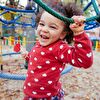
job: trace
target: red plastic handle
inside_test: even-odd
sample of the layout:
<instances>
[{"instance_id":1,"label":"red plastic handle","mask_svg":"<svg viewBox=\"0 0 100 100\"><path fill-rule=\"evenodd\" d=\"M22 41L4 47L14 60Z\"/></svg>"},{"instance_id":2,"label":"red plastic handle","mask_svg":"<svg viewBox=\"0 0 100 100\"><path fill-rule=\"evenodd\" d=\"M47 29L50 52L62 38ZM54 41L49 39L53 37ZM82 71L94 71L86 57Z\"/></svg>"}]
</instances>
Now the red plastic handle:
<instances>
[{"instance_id":1,"label":"red plastic handle","mask_svg":"<svg viewBox=\"0 0 100 100\"><path fill-rule=\"evenodd\" d=\"M14 51L17 52L21 51L20 50L20 43L17 43L14 47Z\"/></svg>"}]
</instances>

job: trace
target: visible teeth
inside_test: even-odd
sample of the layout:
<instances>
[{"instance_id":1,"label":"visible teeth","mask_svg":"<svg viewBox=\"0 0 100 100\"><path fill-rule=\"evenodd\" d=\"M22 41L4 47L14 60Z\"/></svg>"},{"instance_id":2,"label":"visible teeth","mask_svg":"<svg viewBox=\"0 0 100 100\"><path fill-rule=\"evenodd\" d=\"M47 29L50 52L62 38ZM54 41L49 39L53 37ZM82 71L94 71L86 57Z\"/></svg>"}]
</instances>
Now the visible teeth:
<instances>
[{"instance_id":1,"label":"visible teeth","mask_svg":"<svg viewBox=\"0 0 100 100\"><path fill-rule=\"evenodd\" d=\"M48 37L44 35L42 35L40 36L44 39L48 39Z\"/></svg>"}]
</instances>

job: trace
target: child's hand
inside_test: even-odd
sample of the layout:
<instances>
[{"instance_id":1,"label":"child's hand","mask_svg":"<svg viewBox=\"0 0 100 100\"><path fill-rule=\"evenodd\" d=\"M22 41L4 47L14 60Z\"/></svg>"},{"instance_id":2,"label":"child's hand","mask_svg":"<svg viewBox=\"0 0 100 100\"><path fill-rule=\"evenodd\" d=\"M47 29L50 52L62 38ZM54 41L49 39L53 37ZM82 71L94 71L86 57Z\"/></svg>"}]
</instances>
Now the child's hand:
<instances>
[{"instance_id":1,"label":"child's hand","mask_svg":"<svg viewBox=\"0 0 100 100\"><path fill-rule=\"evenodd\" d=\"M82 33L84 30L84 24L85 20L86 20L84 16L74 16L72 17L74 21L74 23L72 24L70 24L70 29L73 31L74 35L78 35Z\"/></svg>"},{"instance_id":2,"label":"child's hand","mask_svg":"<svg viewBox=\"0 0 100 100\"><path fill-rule=\"evenodd\" d=\"M28 57L28 51L27 53L26 49L21 46L21 51L20 49L21 54L24 59Z\"/></svg>"},{"instance_id":3,"label":"child's hand","mask_svg":"<svg viewBox=\"0 0 100 100\"><path fill-rule=\"evenodd\" d=\"M22 53L21 55L23 59L24 57L24 59L28 57L28 54L27 53Z\"/></svg>"}]
</instances>

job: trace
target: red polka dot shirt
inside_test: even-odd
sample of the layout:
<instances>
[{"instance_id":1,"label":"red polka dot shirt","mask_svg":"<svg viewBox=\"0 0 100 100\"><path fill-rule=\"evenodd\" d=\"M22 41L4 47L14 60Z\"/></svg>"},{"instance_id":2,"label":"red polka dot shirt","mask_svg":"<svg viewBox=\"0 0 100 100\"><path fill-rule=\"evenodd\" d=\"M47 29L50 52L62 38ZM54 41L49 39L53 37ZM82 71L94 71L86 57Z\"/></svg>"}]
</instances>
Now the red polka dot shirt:
<instances>
[{"instance_id":1,"label":"red polka dot shirt","mask_svg":"<svg viewBox=\"0 0 100 100\"><path fill-rule=\"evenodd\" d=\"M85 33L82 33L82 34L75 36L74 39L75 42L73 46L70 46L66 43L61 40L59 40L56 42L48 46L44 47L42 46L38 43L35 45L29 53L27 60L28 60L28 70L26 79L24 85L24 93L29 96L35 98L44 98L53 96L57 95L57 94L61 87L59 80L61 73L63 70L65 66L65 64L69 63L74 66L81 68L81 67L86 68L90 67L92 65L93 59L92 46L91 42L88 37Z\"/></svg>"}]
</instances>

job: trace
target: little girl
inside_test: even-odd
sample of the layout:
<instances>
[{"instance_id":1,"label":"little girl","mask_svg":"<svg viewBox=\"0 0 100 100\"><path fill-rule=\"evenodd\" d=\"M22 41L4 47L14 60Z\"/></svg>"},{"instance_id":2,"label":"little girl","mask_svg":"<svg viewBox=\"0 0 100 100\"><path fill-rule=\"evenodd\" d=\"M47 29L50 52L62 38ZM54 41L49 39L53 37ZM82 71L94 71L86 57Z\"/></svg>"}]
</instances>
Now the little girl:
<instances>
[{"instance_id":1,"label":"little girl","mask_svg":"<svg viewBox=\"0 0 100 100\"><path fill-rule=\"evenodd\" d=\"M65 67L65 65L69 63L70 64L79 68L88 68L92 65L93 61L92 46L91 42L88 37L84 30L84 23L85 19L82 15L82 11L73 3L68 3L67 5L61 4L56 4L58 5L52 7L52 9L53 9L62 15L74 19L74 23L72 24L67 23L69 22L64 22L45 11L42 12L41 16L37 16L38 25L37 28L38 41L36 44L28 54L24 54L22 55L28 62L28 67L27 76L24 85L24 91L25 95L24 100L64 100L63 97L63 92L61 88L61 85L59 81L61 74L61 73ZM73 46L72 46L68 44L72 42L71 41L75 42Z\"/></svg>"}]
</instances>

